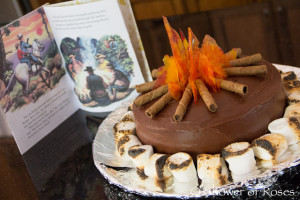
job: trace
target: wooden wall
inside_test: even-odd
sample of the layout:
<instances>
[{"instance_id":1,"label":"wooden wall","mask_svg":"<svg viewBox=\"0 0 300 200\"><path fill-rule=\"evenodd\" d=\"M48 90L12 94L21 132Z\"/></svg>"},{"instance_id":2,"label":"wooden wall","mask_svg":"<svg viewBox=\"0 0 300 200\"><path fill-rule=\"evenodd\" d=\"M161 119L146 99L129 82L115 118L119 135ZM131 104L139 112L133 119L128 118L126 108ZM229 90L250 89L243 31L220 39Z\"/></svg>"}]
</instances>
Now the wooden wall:
<instances>
[{"instance_id":1,"label":"wooden wall","mask_svg":"<svg viewBox=\"0 0 300 200\"><path fill-rule=\"evenodd\" d=\"M154 18L158 18L162 16L170 16L175 15L192 13L202 11L212 10L237 6L244 5L255 2L260 2L264 0L131 0L131 4L133 9L133 11L137 20L149 19Z\"/></svg>"},{"instance_id":2,"label":"wooden wall","mask_svg":"<svg viewBox=\"0 0 300 200\"><path fill-rule=\"evenodd\" d=\"M265 0L130 0L136 20L141 20L154 18L158 18L162 16L170 16L175 15L192 13L202 11L218 9L231 7L243 5L255 2L260 2ZM65 0L51 0L53 1L45 0L29 0L33 9L35 9L46 3L50 2L52 4L67 1Z\"/></svg>"}]
</instances>

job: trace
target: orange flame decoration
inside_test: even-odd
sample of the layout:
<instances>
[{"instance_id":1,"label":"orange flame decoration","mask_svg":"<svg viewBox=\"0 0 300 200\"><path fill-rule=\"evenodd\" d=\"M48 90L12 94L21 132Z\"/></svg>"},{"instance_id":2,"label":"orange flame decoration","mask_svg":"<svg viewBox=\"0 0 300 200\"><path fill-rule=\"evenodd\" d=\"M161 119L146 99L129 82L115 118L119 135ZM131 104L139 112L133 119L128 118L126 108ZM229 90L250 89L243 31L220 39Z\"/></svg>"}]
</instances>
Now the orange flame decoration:
<instances>
[{"instance_id":1,"label":"orange flame decoration","mask_svg":"<svg viewBox=\"0 0 300 200\"><path fill-rule=\"evenodd\" d=\"M198 102L198 94L195 82L196 79L201 79L209 88L215 92L219 90L220 86L214 79L217 78L225 79L226 75L223 69L223 66L228 66L230 60L236 58L237 53L234 49L225 55L214 39L208 35L205 35L200 49L199 46L199 41L190 28L188 28L188 41L180 29L180 36L170 25L166 17L163 17L164 24L169 38L173 56L169 56L167 55L163 57L164 66L160 67L157 80L156 81L156 86L168 84L168 89L174 99L179 101L188 83L191 86L195 102Z\"/></svg>"}]
</instances>

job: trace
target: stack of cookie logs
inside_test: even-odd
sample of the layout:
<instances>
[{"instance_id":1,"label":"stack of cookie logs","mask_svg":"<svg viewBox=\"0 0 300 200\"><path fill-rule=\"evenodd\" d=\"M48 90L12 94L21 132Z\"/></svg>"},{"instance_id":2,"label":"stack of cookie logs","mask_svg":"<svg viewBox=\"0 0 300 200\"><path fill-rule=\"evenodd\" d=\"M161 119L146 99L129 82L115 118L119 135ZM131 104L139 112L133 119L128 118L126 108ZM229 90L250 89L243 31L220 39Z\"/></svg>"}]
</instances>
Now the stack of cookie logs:
<instances>
[{"instance_id":1,"label":"stack of cookie logs","mask_svg":"<svg viewBox=\"0 0 300 200\"><path fill-rule=\"evenodd\" d=\"M136 86L136 91L139 93L143 93L139 97L134 100L134 104L138 107L142 106L154 100L160 98L154 104L145 111L145 113L148 117L152 118L163 109L167 106L169 102L173 100L172 95L168 91L168 86L167 84L157 87L156 80L142 84ZM243 51L239 48L235 48L231 51L236 51L237 56L238 58L230 60L228 66L223 66L227 77L238 76L258 76L267 74L267 69L266 65L258 65L262 60L261 54L256 54L249 56L239 57ZM186 87L178 104L178 106L173 116L173 120L177 122L182 121L187 110L187 108L193 96L193 92L189 83ZM195 82L199 94L209 111L216 112L218 108L218 106L214 100L207 87L201 79L197 79ZM241 95L246 95L248 91L247 85L242 84L235 82L223 79L218 78L214 78L215 81L219 83L221 89L225 90ZM153 78L157 78L159 72L157 69L152 71Z\"/></svg>"}]
</instances>

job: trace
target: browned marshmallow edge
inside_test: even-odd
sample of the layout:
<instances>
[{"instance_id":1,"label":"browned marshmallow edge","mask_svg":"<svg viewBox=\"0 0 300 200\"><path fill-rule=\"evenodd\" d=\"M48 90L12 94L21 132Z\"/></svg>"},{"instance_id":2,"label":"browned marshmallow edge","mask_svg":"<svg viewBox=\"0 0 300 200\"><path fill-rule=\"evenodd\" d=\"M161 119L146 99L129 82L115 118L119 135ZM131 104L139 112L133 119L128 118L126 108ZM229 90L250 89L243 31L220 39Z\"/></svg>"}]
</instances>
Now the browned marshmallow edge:
<instances>
[{"instance_id":1,"label":"browned marshmallow edge","mask_svg":"<svg viewBox=\"0 0 300 200\"><path fill-rule=\"evenodd\" d=\"M158 179L162 180L163 178L164 180L164 167L166 163L166 161L168 157L167 155L163 155L158 159L156 160L155 165L156 170Z\"/></svg>"},{"instance_id":2,"label":"browned marshmallow edge","mask_svg":"<svg viewBox=\"0 0 300 200\"><path fill-rule=\"evenodd\" d=\"M242 155L249 151L251 147L251 145L247 142L245 142L249 144L248 145L247 148L240 150L236 151L232 151L232 148L229 147L233 144L226 146L224 149L223 147L222 154L222 155L225 160L231 157L234 157Z\"/></svg>"},{"instance_id":3,"label":"browned marshmallow edge","mask_svg":"<svg viewBox=\"0 0 300 200\"><path fill-rule=\"evenodd\" d=\"M285 72L281 73L281 74L283 81L290 81L297 80L297 75L293 72L295 71L288 71L290 72Z\"/></svg>"},{"instance_id":4,"label":"browned marshmallow edge","mask_svg":"<svg viewBox=\"0 0 300 200\"><path fill-rule=\"evenodd\" d=\"M253 147L254 146L260 147L267 150L272 156L274 160L274 158L275 157L277 150L278 152L278 147L274 145L269 141L266 139L265 139L260 138L256 139L251 143Z\"/></svg>"},{"instance_id":5,"label":"browned marshmallow edge","mask_svg":"<svg viewBox=\"0 0 300 200\"><path fill-rule=\"evenodd\" d=\"M192 162L192 158L189 158L189 159L179 164L174 163L169 160L167 160L166 164L170 170L179 170L189 167Z\"/></svg>"},{"instance_id":6,"label":"browned marshmallow edge","mask_svg":"<svg viewBox=\"0 0 300 200\"><path fill-rule=\"evenodd\" d=\"M288 81L284 82L284 88L288 91L290 92L300 90L300 81L296 80L292 80L294 81Z\"/></svg>"},{"instance_id":7,"label":"browned marshmallow edge","mask_svg":"<svg viewBox=\"0 0 300 200\"><path fill-rule=\"evenodd\" d=\"M142 148L135 148L131 147L130 149L129 147L128 155L133 158L139 157L138 156L146 151L146 149Z\"/></svg>"},{"instance_id":8,"label":"browned marshmallow edge","mask_svg":"<svg viewBox=\"0 0 300 200\"><path fill-rule=\"evenodd\" d=\"M295 132L297 139L298 140L300 140L300 124L297 118L295 117L290 117L289 120L289 125Z\"/></svg>"},{"instance_id":9,"label":"browned marshmallow edge","mask_svg":"<svg viewBox=\"0 0 300 200\"><path fill-rule=\"evenodd\" d=\"M126 135L122 137L117 141L117 148L121 156L123 155L125 151L124 147L124 143L125 145L130 139L128 135Z\"/></svg>"}]
</instances>

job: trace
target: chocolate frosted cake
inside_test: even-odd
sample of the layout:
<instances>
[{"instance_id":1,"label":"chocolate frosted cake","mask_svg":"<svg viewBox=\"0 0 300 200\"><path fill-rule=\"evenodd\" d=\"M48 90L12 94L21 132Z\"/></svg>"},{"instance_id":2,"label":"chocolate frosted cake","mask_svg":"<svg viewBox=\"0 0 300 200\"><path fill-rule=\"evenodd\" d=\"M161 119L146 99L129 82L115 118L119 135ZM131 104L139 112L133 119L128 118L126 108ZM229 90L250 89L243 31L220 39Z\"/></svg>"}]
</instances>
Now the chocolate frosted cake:
<instances>
[{"instance_id":1,"label":"chocolate frosted cake","mask_svg":"<svg viewBox=\"0 0 300 200\"><path fill-rule=\"evenodd\" d=\"M147 116L145 112L155 101L140 107L133 105L133 112L135 117L136 133L142 143L152 145L156 152L171 154L178 152L188 152L194 159L198 153L206 153L213 154L220 153L223 148L231 143L245 141L250 142L268 132L268 124L272 121L283 116L285 105L285 95L280 74L273 65L265 60L258 64L267 64L267 75L258 76L228 77L229 80L247 85L249 89L246 95L239 95L223 90L212 94L215 101L218 106L218 112L210 112L201 100L196 105L192 100L185 115L181 122L175 122L172 118L178 105L178 101L173 100L160 112L152 119Z\"/></svg>"},{"instance_id":2,"label":"chocolate frosted cake","mask_svg":"<svg viewBox=\"0 0 300 200\"><path fill-rule=\"evenodd\" d=\"M218 187L228 183L232 180L236 182L253 177L261 173L264 168L269 168L283 162L293 153L298 153L300 137L299 111L297 104L286 107L286 94L290 104L300 102L299 94L300 85L296 75L291 72L282 74L270 63L262 59L260 54L241 56L241 49L235 48L224 54L213 38L206 34L201 45L189 27L187 40L182 33L178 34L170 25L164 16L165 27L169 38L173 55L164 57L164 66L152 71L153 81L137 85L135 90L142 94L135 99L132 105L132 111L125 113L121 121L115 124L113 129L116 149L121 158L125 160L132 160L139 174L144 174L143 179L161 181L167 184L174 177L173 186L181 188L183 182L198 185L198 177L201 181L201 187L209 188Z\"/></svg>"}]
</instances>

